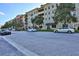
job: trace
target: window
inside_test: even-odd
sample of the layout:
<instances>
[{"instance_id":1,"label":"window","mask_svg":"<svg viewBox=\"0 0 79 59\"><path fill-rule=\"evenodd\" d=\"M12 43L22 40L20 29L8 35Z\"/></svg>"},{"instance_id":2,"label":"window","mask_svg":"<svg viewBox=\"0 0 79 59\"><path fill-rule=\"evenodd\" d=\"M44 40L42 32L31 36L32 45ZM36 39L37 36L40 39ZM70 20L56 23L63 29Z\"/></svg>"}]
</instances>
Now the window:
<instances>
[{"instance_id":1,"label":"window","mask_svg":"<svg viewBox=\"0 0 79 59\"><path fill-rule=\"evenodd\" d=\"M50 7L47 8L50 9Z\"/></svg>"},{"instance_id":2,"label":"window","mask_svg":"<svg viewBox=\"0 0 79 59\"><path fill-rule=\"evenodd\" d=\"M33 14L30 15L33 16Z\"/></svg>"},{"instance_id":3,"label":"window","mask_svg":"<svg viewBox=\"0 0 79 59\"><path fill-rule=\"evenodd\" d=\"M44 14L47 15L47 13Z\"/></svg>"},{"instance_id":4,"label":"window","mask_svg":"<svg viewBox=\"0 0 79 59\"><path fill-rule=\"evenodd\" d=\"M73 14L73 16L76 16L76 14Z\"/></svg>"},{"instance_id":5,"label":"window","mask_svg":"<svg viewBox=\"0 0 79 59\"><path fill-rule=\"evenodd\" d=\"M51 12L47 13L50 14L50 13Z\"/></svg>"},{"instance_id":6,"label":"window","mask_svg":"<svg viewBox=\"0 0 79 59\"><path fill-rule=\"evenodd\" d=\"M35 11L34 14L36 13Z\"/></svg>"},{"instance_id":7,"label":"window","mask_svg":"<svg viewBox=\"0 0 79 59\"><path fill-rule=\"evenodd\" d=\"M56 24L52 24L52 28L56 28Z\"/></svg>"},{"instance_id":8,"label":"window","mask_svg":"<svg viewBox=\"0 0 79 59\"><path fill-rule=\"evenodd\" d=\"M50 17L53 19L54 19L54 17Z\"/></svg>"},{"instance_id":9,"label":"window","mask_svg":"<svg viewBox=\"0 0 79 59\"><path fill-rule=\"evenodd\" d=\"M56 4L56 7L58 7L58 4Z\"/></svg>"},{"instance_id":10,"label":"window","mask_svg":"<svg viewBox=\"0 0 79 59\"><path fill-rule=\"evenodd\" d=\"M33 18L30 19L33 20Z\"/></svg>"},{"instance_id":11,"label":"window","mask_svg":"<svg viewBox=\"0 0 79 59\"><path fill-rule=\"evenodd\" d=\"M44 9L47 10L47 8Z\"/></svg>"},{"instance_id":12,"label":"window","mask_svg":"<svg viewBox=\"0 0 79 59\"><path fill-rule=\"evenodd\" d=\"M47 20L47 18L44 19Z\"/></svg>"},{"instance_id":13,"label":"window","mask_svg":"<svg viewBox=\"0 0 79 59\"><path fill-rule=\"evenodd\" d=\"M42 28L42 26L39 26L39 28Z\"/></svg>"},{"instance_id":14,"label":"window","mask_svg":"<svg viewBox=\"0 0 79 59\"><path fill-rule=\"evenodd\" d=\"M54 5L52 5L52 8L54 8Z\"/></svg>"},{"instance_id":15,"label":"window","mask_svg":"<svg viewBox=\"0 0 79 59\"><path fill-rule=\"evenodd\" d=\"M50 16L49 19L50 21Z\"/></svg>"},{"instance_id":16,"label":"window","mask_svg":"<svg viewBox=\"0 0 79 59\"><path fill-rule=\"evenodd\" d=\"M54 13L54 11L51 12Z\"/></svg>"},{"instance_id":17,"label":"window","mask_svg":"<svg viewBox=\"0 0 79 59\"><path fill-rule=\"evenodd\" d=\"M63 24L62 28L67 29L68 28L68 24Z\"/></svg>"}]
</instances>

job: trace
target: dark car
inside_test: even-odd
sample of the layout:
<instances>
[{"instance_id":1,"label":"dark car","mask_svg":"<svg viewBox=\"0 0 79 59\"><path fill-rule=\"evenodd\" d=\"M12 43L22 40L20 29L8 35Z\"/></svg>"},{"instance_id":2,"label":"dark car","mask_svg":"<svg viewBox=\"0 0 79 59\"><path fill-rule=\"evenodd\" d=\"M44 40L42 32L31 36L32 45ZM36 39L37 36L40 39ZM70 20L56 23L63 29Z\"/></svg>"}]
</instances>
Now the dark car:
<instances>
[{"instance_id":1,"label":"dark car","mask_svg":"<svg viewBox=\"0 0 79 59\"><path fill-rule=\"evenodd\" d=\"M11 35L11 32L8 30L0 30L0 35Z\"/></svg>"}]
</instances>

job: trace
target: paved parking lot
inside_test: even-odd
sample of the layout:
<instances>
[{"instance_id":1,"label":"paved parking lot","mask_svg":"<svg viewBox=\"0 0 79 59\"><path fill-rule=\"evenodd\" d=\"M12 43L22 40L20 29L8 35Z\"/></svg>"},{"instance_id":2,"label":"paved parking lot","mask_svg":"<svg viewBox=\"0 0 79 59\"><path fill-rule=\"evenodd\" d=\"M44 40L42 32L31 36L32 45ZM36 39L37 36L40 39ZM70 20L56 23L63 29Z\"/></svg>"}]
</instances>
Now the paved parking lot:
<instances>
[{"instance_id":1,"label":"paved parking lot","mask_svg":"<svg viewBox=\"0 0 79 59\"><path fill-rule=\"evenodd\" d=\"M11 45L6 41L2 38L0 36L0 56L18 56L16 55L21 56L25 55L23 54L14 47Z\"/></svg>"},{"instance_id":2,"label":"paved parking lot","mask_svg":"<svg viewBox=\"0 0 79 59\"><path fill-rule=\"evenodd\" d=\"M29 50L39 55L44 56L79 56L79 33L70 34L64 33L60 33L46 32L13 32L13 34L8 36L4 36L8 39L6 40L11 40L16 43Z\"/></svg>"}]
</instances>

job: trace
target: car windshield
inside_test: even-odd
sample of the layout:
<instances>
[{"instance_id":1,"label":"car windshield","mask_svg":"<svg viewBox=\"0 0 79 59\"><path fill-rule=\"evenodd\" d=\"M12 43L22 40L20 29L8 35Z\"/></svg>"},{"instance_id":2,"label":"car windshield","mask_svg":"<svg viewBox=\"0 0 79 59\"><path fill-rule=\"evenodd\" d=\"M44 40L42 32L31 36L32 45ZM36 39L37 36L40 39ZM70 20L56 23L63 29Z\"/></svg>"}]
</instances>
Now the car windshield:
<instances>
[{"instance_id":1,"label":"car windshield","mask_svg":"<svg viewBox=\"0 0 79 59\"><path fill-rule=\"evenodd\" d=\"M2 31L5 31L7 29L2 29Z\"/></svg>"}]
</instances>

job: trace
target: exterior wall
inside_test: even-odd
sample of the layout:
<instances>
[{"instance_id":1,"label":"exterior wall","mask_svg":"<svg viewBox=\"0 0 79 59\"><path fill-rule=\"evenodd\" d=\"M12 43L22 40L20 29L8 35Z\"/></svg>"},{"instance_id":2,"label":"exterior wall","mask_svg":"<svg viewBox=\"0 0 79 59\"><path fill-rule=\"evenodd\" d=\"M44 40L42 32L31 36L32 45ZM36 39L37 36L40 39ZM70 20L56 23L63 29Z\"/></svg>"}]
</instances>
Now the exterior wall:
<instances>
[{"instance_id":1,"label":"exterior wall","mask_svg":"<svg viewBox=\"0 0 79 59\"><path fill-rule=\"evenodd\" d=\"M25 15L17 15L15 19L16 22L21 24L22 26L22 28L26 29L25 19Z\"/></svg>"},{"instance_id":2,"label":"exterior wall","mask_svg":"<svg viewBox=\"0 0 79 59\"><path fill-rule=\"evenodd\" d=\"M75 8L76 6L75 10L76 8L76 15L78 22L79 20L79 3L75 3Z\"/></svg>"},{"instance_id":3,"label":"exterior wall","mask_svg":"<svg viewBox=\"0 0 79 59\"><path fill-rule=\"evenodd\" d=\"M75 29L78 29L79 27L79 22L75 23L74 24Z\"/></svg>"},{"instance_id":4,"label":"exterior wall","mask_svg":"<svg viewBox=\"0 0 79 59\"><path fill-rule=\"evenodd\" d=\"M62 24L64 23L58 23L56 26L56 28L62 28Z\"/></svg>"},{"instance_id":5,"label":"exterior wall","mask_svg":"<svg viewBox=\"0 0 79 59\"><path fill-rule=\"evenodd\" d=\"M75 7L77 20L78 22L74 23L74 27L77 29L79 27L79 3L75 3Z\"/></svg>"},{"instance_id":6,"label":"exterior wall","mask_svg":"<svg viewBox=\"0 0 79 59\"><path fill-rule=\"evenodd\" d=\"M64 23L60 23L60 21L56 26L56 28L62 28ZM74 24L76 23L66 23L68 24L68 28L74 28Z\"/></svg>"},{"instance_id":7,"label":"exterior wall","mask_svg":"<svg viewBox=\"0 0 79 59\"><path fill-rule=\"evenodd\" d=\"M42 23L43 28L41 29L47 29L47 25L45 24L52 23L50 24L54 23L53 17L56 9L56 3L48 3L43 5L39 8L36 8L28 12L27 11L27 15L28 21L27 19L28 27L32 27L33 25L31 21L34 17L35 19L35 16L38 16L40 14L44 14L43 17L44 17L43 24ZM45 9L44 10L40 12L38 10L41 8ZM50 27L52 30L52 25Z\"/></svg>"},{"instance_id":8,"label":"exterior wall","mask_svg":"<svg viewBox=\"0 0 79 59\"><path fill-rule=\"evenodd\" d=\"M25 16L23 14L22 21L24 29L26 29L26 27Z\"/></svg>"},{"instance_id":9,"label":"exterior wall","mask_svg":"<svg viewBox=\"0 0 79 59\"><path fill-rule=\"evenodd\" d=\"M38 15L37 12L38 14L38 9L37 8L33 10L32 10L27 13L27 17L28 21L27 19L28 27L32 27L33 25L31 21L31 20L37 16Z\"/></svg>"},{"instance_id":10,"label":"exterior wall","mask_svg":"<svg viewBox=\"0 0 79 59\"><path fill-rule=\"evenodd\" d=\"M27 19L28 27L34 26L33 25L31 21L33 18L36 18L34 17L40 14L44 13L43 18L44 16L43 25L42 23L43 28L41 29L47 29L47 25L45 24L50 24L54 23L53 17L56 9L57 7L56 8L56 3L49 3L42 5L42 7L44 10L40 12L38 12L39 8L36 8L28 12L27 11L27 15L28 21ZM75 8L76 6L75 11L71 11L71 14L74 14L75 12L78 22L79 20L79 3L76 3L75 6ZM72 28L76 28L79 27L79 22L75 23L71 23L67 25ZM56 28L61 28L63 23L58 23L56 26ZM52 29L53 29L52 26L53 25L48 26ZM57 5L59 5L58 2ZM41 8L41 7L40 6L40 8Z\"/></svg>"},{"instance_id":11,"label":"exterior wall","mask_svg":"<svg viewBox=\"0 0 79 59\"><path fill-rule=\"evenodd\" d=\"M68 23L68 27L71 28L75 28L76 30L79 26L79 3L75 3L75 10L73 11L71 11L71 15L75 17L76 17L78 22L73 23L72 21L72 23ZM56 27L57 28L62 28L63 23L58 23Z\"/></svg>"},{"instance_id":12,"label":"exterior wall","mask_svg":"<svg viewBox=\"0 0 79 59\"><path fill-rule=\"evenodd\" d=\"M44 7L44 22L43 20L44 24L44 28L47 29L47 25L46 24L50 23L54 23L53 17L56 9L56 3L47 3L49 4L45 4Z\"/></svg>"},{"instance_id":13,"label":"exterior wall","mask_svg":"<svg viewBox=\"0 0 79 59\"><path fill-rule=\"evenodd\" d=\"M41 17L41 15L44 16L42 14L44 13L42 5L40 8L36 8L28 12L27 13L27 19L28 27L33 27L34 24L32 24L32 18L33 20L36 16L40 15ZM35 26L40 27L38 25Z\"/></svg>"},{"instance_id":14,"label":"exterior wall","mask_svg":"<svg viewBox=\"0 0 79 59\"><path fill-rule=\"evenodd\" d=\"M3 25L0 25L0 29L1 27Z\"/></svg>"}]
</instances>

